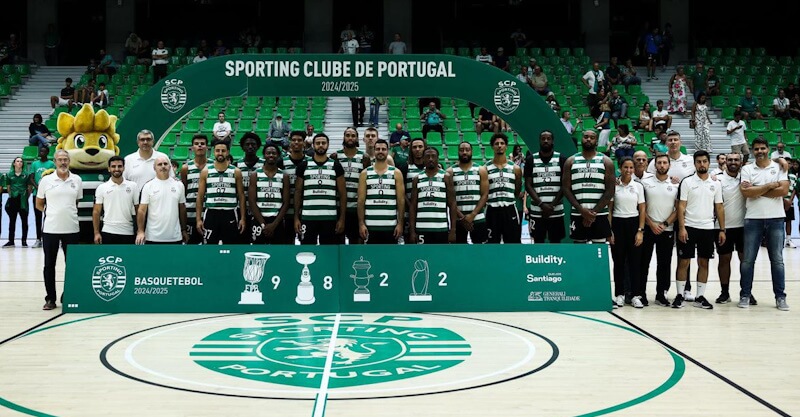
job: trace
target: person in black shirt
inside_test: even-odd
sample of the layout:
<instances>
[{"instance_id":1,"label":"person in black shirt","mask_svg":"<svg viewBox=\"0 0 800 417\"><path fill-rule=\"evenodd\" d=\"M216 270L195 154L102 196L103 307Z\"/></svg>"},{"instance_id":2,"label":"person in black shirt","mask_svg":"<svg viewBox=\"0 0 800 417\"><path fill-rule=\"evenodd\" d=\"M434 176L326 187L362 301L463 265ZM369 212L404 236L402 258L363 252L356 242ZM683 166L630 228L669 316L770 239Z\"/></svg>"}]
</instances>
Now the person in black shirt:
<instances>
[{"instance_id":1,"label":"person in black shirt","mask_svg":"<svg viewBox=\"0 0 800 417\"><path fill-rule=\"evenodd\" d=\"M68 106L68 110L71 111L72 109L75 90L72 86L73 80L69 77L65 79L66 86L61 91L59 96L51 96L50 100L51 106L54 110L56 106Z\"/></svg>"},{"instance_id":2,"label":"person in black shirt","mask_svg":"<svg viewBox=\"0 0 800 417\"><path fill-rule=\"evenodd\" d=\"M50 141L56 141L49 129L42 122L42 115L37 113L33 117L33 122L29 126L29 131L30 135L29 142L31 146L37 145L41 147L50 147Z\"/></svg>"}]
</instances>

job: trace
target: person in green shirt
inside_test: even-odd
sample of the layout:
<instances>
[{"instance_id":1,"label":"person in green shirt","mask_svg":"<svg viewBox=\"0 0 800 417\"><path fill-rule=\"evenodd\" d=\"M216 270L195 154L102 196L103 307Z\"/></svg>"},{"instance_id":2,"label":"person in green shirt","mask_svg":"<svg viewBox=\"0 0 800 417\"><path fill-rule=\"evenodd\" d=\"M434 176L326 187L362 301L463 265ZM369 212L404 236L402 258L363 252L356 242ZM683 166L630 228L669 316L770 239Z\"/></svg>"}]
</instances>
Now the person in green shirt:
<instances>
[{"instance_id":1,"label":"person in green shirt","mask_svg":"<svg viewBox=\"0 0 800 417\"><path fill-rule=\"evenodd\" d=\"M696 102L700 93L706 93L706 88L707 74L702 63L697 62L696 66L695 71L691 78L691 89Z\"/></svg>"},{"instance_id":2,"label":"person in green shirt","mask_svg":"<svg viewBox=\"0 0 800 417\"><path fill-rule=\"evenodd\" d=\"M407 164L410 150L408 138L402 138L399 145L392 148L391 156L394 161L396 166L399 166L403 164Z\"/></svg>"},{"instance_id":3,"label":"person in green shirt","mask_svg":"<svg viewBox=\"0 0 800 417\"><path fill-rule=\"evenodd\" d=\"M8 241L2 248L11 248L15 247L16 218L19 214L22 225L22 247L27 247L28 219L28 199L32 189L28 175L24 169L24 163L21 157L16 157L6 176L4 181L8 191L8 197L5 206L5 210L9 217L9 222Z\"/></svg>"},{"instance_id":4,"label":"person in green shirt","mask_svg":"<svg viewBox=\"0 0 800 417\"><path fill-rule=\"evenodd\" d=\"M56 168L54 162L49 159L49 148L45 147L40 147L38 150L38 159L32 162L30 169L30 181L33 191L33 196L35 194L44 172L48 170ZM33 246L33 248L40 248L42 245L41 238L43 213L34 207L34 209L36 232L36 241Z\"/></svg>"}]
</instances>

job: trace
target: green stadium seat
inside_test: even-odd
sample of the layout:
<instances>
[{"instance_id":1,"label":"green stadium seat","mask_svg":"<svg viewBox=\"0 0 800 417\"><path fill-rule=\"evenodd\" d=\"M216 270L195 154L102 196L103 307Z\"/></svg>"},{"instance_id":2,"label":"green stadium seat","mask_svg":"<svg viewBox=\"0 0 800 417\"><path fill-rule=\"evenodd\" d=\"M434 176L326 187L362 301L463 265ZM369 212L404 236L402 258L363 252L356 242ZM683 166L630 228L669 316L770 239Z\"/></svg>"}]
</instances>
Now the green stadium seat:
<instances>
[{"instance_id":1,"label":"green stadium seat","mask_svg":"<svg viewBox=\"0 0 800 417\"><path fill-rule=\"evenodd\" d=\"M239 146L232 146L230 150L230 153L234 160L238 160L244 157L244 150Z\"/></svg>"},{"instance_id":2,"label":"green stadium seat","mask_svg":"<svg viewBox=\"0 0 800 417\"><path fill-rule=\"evenodd\" d=\"M194 109L189 113L189 119L193 119L200 120L205 119L206 115L205 116L206 109L203 107L199 107ZM210 117L214 117L217 115L211 114L209 114Z\"/></svg>"},{"instance_id":3,"label":"green stadium seat","mask_svg":"<svg viewBox=\"0 0 800 417\"><path fill-rule=\"evenodd\" d=\"M320 129L318 130L322 130L324 129L324 125L325 123L324 118L309 118L308 123L316 128Z\"/></svg>"},{"instance_id":4,"label":"green stadium seat","mask_svg":"<svg viewBox=\"0 0 800 417\"><path fill-rule=\"evenodd\" d=\"M439 132L429 131L426 137L426 141L428 145L433 146L437 144L441 146L442 142L442 138L440 133Z\"/></svg>"},{"instance_id":5,"label":"green stadium seat","mask_svg":"<svg viewBox=\"0 0 800 417\"><path fill-rule=\"evenodd\" d=\"M719 95L721 96L712 96L711 99L711 103L713 107L717 108L721 108L725 106L727 100L726 96Z\"/></svg>"},{"instance_id":6,"label":"green stadium seat","mask_svg":"<svg viewBox=\"0 0 800 417\"><path fill-rule=\"evenodd\" d=\"M403 108L399 106L390 106L388 109L388 115L390 119L397 120L403 120L404 118Z\"/></svg>"},{"instance_id":7,"label":"green stadium seat","mask_svg":"<svg viewBox=\"0 0 800 417\"><path fill-rule=\"evenodd\" d=\"M188 133L180 133L177 139L177 145L180 146L190 147L192 144L193 135L194 134L186 132Z\"/></svg>"},{"instance_id":8,"label":"green stadium seat","mask_svg":"<svg viewBox=\"0 0 800 417\"><path fill-rule=\"evenodd\" d=\"M754 132L758 132L761 133L766 132L769 130L767 124L765 120L751 120L749 123L749 129Z\"/></svg>"},{"instance_id":9,"label":"green stadium seat","mask_svg":"<svg viewBox=\"0 0 800 417\"><path fill-rule=\"evenodd\" d=\"M455 48L451 47L446 47L444 48L443 49L443 53L449 55L455 55Z\"/></svg>"},{"instance_id":10,"label":"green stadium seat","mask_svg":"<svg viewBox=\"0 0 800 417\"><path fill-rule=\"evenodd\" d=\"M244 52L244 48L242 47L235 47L232 49L232 53L235 54L243 54Z\"/></svg>"},{"instance_id":11,"label":"green stadium seat","mask_svg":"<svg viewBox=\"0 0 800 417\"><path fill-rule=\"evenodd\" d=\"M190 120L187 120L185 125L182 129L183 132L195 133L199 132L201 127L200 122L200 120L188 119ZM213 122L210 123L213 125Z\"/></svg>"},{"instance_id":12,"label":"green stadium seat","mask_svg":"<svg viewBox=\"0 0 800 417\"><path fill-rule=\"evenodd\" d=\"M25 146L23 149L22 157L25 162L31 161L35 160L38 156L38 146L33 145L35 146Z\"/></svg>"},{"instance_id":13,"label":"green stadium seat","mask_svg":"<svg viewBox=\"0 0 800 417\"><path fill-rule=\"evenodd\" d=\"M266 133L269 129L269 128L271 121L271 116L268 118L259 118L256 122L256 129L255 127L256 132L264 132Z\"/></svg>"},{"instance_id":14,"label":"green stadium seat","mask_svg":"<svg viewBox=\"0 0 800 417\"><path fill-rule=\"evenodd\" d=\"M7 84L3 83L0 83L0 97L7 97L11 95L12 91L11 86Z\"/></svg>"},{"instance_id":15,"label":"green stadium seat","mask_svg":"<svg viewBox=\"0 0 800 417\"><path fill-rule=\"evenodd\" d=\"M20 75L24 77L26 77L30 76L31 72L30 71L30 65L28 64L17 64L16 67L16 72Z\"/></svg>"},{"instance_id":16,"label":"green stadium seat","mask_svg":"<svg viewBox=\"0 0 800 417\"><path fill-rule=\"evenodd\" d=\"M262 53L267 54L272 54L273 52L273 48L271 47L263 47L261 50Z\"/></svg>"},{"instance_id":17,"label":"green stadium seat","mask_svg":"<svg viewBox=\"0 0 800 417\"><path fill-rule=\"evenodd\" d=\"M172 155L172 159L174 159L180 161L184 161L188 159L189 157L189 147L177 146L173 149Z\"/></svg>"},{"instance_id":18,"label":"green stadium seat","mask_svg":"<svg viewBox=\"0 0 800 417\"><path fill-rule=\"evenodd\" d=\"M768 129L771 131L776 132L780 132L786 129L785 128L785 127L782 120L778 118L771 118L769 119L768 120Z\"/></svg>"},{"instance_id":19,"label":"green stadium seat","mask_svg":"<svg viewBox=\"0 0 800 417\"><path fill-rule=\"evenodd\" d=\"M800 120L796 119L790 119L786 121L786 130L793 133L800 133Z\"/></svg>"},{"instance_id":20,"label":"green stadium seat","mask_svg":"<svg viewBox=\"0 0 800 417\"><path fill-rule=\"evenodd\" d=\"M763 132L762 136L766 139L770 146L774 146L779 142L777 133L773 132Z\"/></svg>"},{"instance_id":21,"label":"green stadium seat","mask_svg":"<svg viewBox=\"0 0 800 417\"><path fill-rule=\"evenodd\" d=\"M733 120L735 109L735 107L731 106L727 106L722 108L722 116L723 120L728 121Z\"/></svg>"},{"instance_id":22,"label":"green stadium seat","mask_svg":"<svg viewBox=\"0 0 800 417\"><path fill-rule=\"evenodd\" d=\"M451 118L447 118L442 121L442 123L445 131L446 130L456 130L457 128L457 124L455 119Z\"/></svg>"},{"instance_id":23,"label":"green stadium seat","mask_svg":"<svg viewBox=\"0 0 800 417\"><path fill-rule=\"evenodd\" d=\"M249 106L249 105L242 108L242 118L249 118L254 119L256 116L258 108L255 106Z\"/></svg>"},{"instance_id":24,"label":"green stadium seat","mask_svg":"<svg viewBox=\"0 0 800 417\"><path fill-rule=\"evenodd\" d=\"M699 57L706 57L708 54L708 48L700 47L702 48L697 48L696 53L698 58Z\"/></svg>"},{"instance_id":25,"label":"green stadium seat","mask_svg":"<svg viewBox=\"0 0 800 417\"><path fill-rule=\"evenodd\" d=\"M471 144L475 146L479 145L479 142L477 133L473 131L469 132L464 132L463 135L463 141Z\"/></svg>"},{"instance_id":26,"label":"green stadium seat","mask_svg":"<svg viewBox=\"0 0 800 417\"><path fill-rule=\"evenodd\" d=\"M470 122L472 121L473 117L471 109L468 107L457 107L456 114L459 120L466 120Z\"/></svg>"},{"instance_id":27,"label":"green stadium seat","mask_svg":"<svg viewBox=\"0 0 800 417\"><path fill-rule=\"evenodd\" d=\"M253 131L253 127L255 119L250 117L245 117L243 116L239 121L237 126L238 126L236 130L243 133Z\"/></svg>"},{"instance_id":28,"label":"green stadium seat","mask_svg":"<svg viewBox=\"0 0 800 417\"><path fill-rule=\"evenodd\" d=\"M257 54L259 53L259 49L256 47L249 47L246 49L246 53L249 54Z\"/></svg>"},{"instance_id":29,"label":"green stadium seat","mask_svg":"<svg viewBox=\"0 0 800 417\"><path fill-rule=\"evenodd\" d=\"M160 147L165 146L163 147L167 147L175 145L178 143L178 134L174 132L169 132L164 138L161 142L159 146Z\"/></svg>"},{"instance_id":30,"label":"green stadium seat","mask_svg":"<svg viewBox=\"0 0 800 417\"><path fill-rule=\"evenodd\" d=\"M446 152L447 160L452 163L453 162L458 161L458 144L454 144L452 145L448 145L447 148Z\"/></svg>"},{"instance_id":31,"label":"green stadium seat","mask_svg":"<svg viewBox=\"0 0 800 417\"><path fill-rule=\"evenodd\" d=\"M275 53L281 54L285 54L288 52L288 48L284 47L278 47L275 49Z\"/></svg>"},{"instance_id":32,"label":"green stadium seat","mask_svg":"<svg viewBox=\"0 0 800 417\"><path fill-rule=\"evenodd\" d=\"M246 106L259 106L260 102L260 97L256 96L245 96L247 97L243 97L242 104Z\"/></svg>"},{"instance_id":33,"label":"green stadium seat","mask_svg":"<svg viewBox=\"0 0 800 417\"><path fill-rule=\"evenodd\" d=\"M447 145L451 145L458 146L458 145L461 141L460 136L458 132L453 132L449 131L445 133L444 139L444 143Z\"/></svg>"}]
</instances>

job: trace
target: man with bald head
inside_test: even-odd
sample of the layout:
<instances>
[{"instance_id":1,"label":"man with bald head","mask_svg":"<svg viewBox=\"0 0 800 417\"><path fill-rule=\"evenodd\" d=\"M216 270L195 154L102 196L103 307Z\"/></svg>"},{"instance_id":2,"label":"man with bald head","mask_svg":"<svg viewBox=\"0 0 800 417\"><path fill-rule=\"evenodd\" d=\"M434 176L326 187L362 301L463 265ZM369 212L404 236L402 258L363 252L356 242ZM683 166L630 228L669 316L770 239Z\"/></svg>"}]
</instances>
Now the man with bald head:
<instances>
[{"instance_id":1,"label":"man with bald head","mask_svg":"<svg viewBox=\"0 0 800 417\"><path fill-rule=\"evenodd\" d=\"M188 241L188 236L186 225L185 189L182 182L174 179L170 174L171 166L169 158L165 156L157 156L154 161L155 177L144 185L141 192L141 199L137 213L137 220L138 230L136 238L136 244L178 244Z\"/></svg>"},{"instance_id":2,"label":"man with bald head","mask_svg":"<svg viewBox=\"0 0 800 417\"><path fill-rule=\"evenodd\" d=\"M640 182L645 179L653 176L654 174L647 172L648 162L648 157L646 152L639 150L634 153L632 157L634 164L634 172L633 179Z\"/></svg>"}]
</instances>

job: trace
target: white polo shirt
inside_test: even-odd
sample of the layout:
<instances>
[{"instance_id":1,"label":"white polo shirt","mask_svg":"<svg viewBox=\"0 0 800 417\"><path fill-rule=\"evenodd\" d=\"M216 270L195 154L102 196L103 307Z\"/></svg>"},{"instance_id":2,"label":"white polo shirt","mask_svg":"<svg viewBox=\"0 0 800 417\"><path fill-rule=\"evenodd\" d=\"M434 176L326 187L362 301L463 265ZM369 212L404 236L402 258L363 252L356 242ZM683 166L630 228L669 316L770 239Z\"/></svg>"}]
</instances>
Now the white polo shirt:
<instances>
[{"instance_id":1,"label":"white polo shirt","mask_svg":"<svg viewBox=\"0 0 800 417\"><path fill-rule=\"evenodd\" d=\"M677 199L679 187L677 184L673 184L669 176L664 181L660 181L654 174L653 176L644 178L641 182L643 186L646 202L647 215L654 221L658 223L662 223L670 217L675 209L675 203ZM674 222L664 229L670 231L674 231Z\"/></svg>"},{"instance_id":2,"label":"white polo shirt","mask_svg":"<svg viewBox=\"0 0 800 417\"><path fill-rule=\"evenodd\" d=\"M219 138L223 138L231 134L232 130L231 124L226 121L224 122L216 122L213 127L213 133L215 137Z\"/></svg>"},{"instance_id":3,"label":"white polo shirt","mask_svg":"<svg viewBox=\"0 0 800 417\"><path fill-rule=\"evenodd\" d=\"M136 215L134 206L139 204L139 196L138 187L135 182L124 180L120 185L110 180L99 185L96 190L95 195L95 203L103 205L103 223L102 232L118 235L133 235L134 229L133 224L133 220Z\"/></svg>"},{"instance_id":4,"label":"white polo shirt","mask_svg":"<svg viewBox=\"0 0 800 417\"><path fill-rule=\"evenodd\" d=\"M745 144L747 143L745 133L747 129L745 122L741 119L738 123L734 120L728 123L726 131L730 131L738 126L743 126L739 129L728 135L732 146Z\"/></svg>"},{"instance_id":5,"label":"white polo shirt","mask_svg":"<svg viewBox=\"0 0 800 417\"><path fill-rule=\"evenodd\" d=\"M345 54L356 54L357 50L360 46L358 41L354 39L350 39L352 40L347 40L342 43L342 46Z\"/></svg>"},{"instance_id":6,"label":"white polo shirt","mask_svg":"<svg viewBox=\"0 0 800 417\"><path fill-rule=\"evenodd\" d=\"M156 173L154 169L155 159L161 156L168 157L164 153L154 150L150 158L145 159L141 157L138 150L124 158L125 164L125 169L123 173L123 179L137 183L137 192L141 193L142 188L147 182L156 177ZM169 176L175 176L172 168Z\"/></svg>"},{"instance_id":7,"label":"white polo shirt","mask_svg":"<svg viewBox=\"0 0 800 417\"><path fill-rule=\"evenodd\" d=\"M680 201L687 201L684 217L686 227L690 227L698 229L711 230L715 228L715 204L723 202L721 186L719 182L712 180L709 174L707 180L703 180L695 174L684 179L680 185Z\"/></svg>"},{"instance_id":8,"label":"white polo shirt","mask_svg":"<svg viewBox=\"0 0 800 417\"><path fill-rule=\"evenodd\" d=\"M674 159L670 156L670 167L668 173L670 177L674 176L681 180L695 173L694 161L692 156L681 153L678 159ZM655 158L653 158L648 165L647 171L654 174L658 173L655 167Z\"/></svg>"},{"instance_id":9,"label":"white polo shirt","mask_svg":"<svg viewBox=\"0 0 800 417\"><path fill-rule=\"evenodd\" d=\"M617 218L630 218L639 216L638 205L645 202L644 191L642 185L636 181L632 180L625 184L617 184L615 188L613 212L612 217Z\"/></svg>"},{"instance_id":10,"label":"white polo shirt","mask_svg":"<svg viewBox=\"0 0 800 417\"><path fill-rule=\"evenodd\" d=\"M785 218L785 211L783 205L783 197L766 197L763 196L755 198L747 198L745 219L762 219ZM741 181L750 183L755 186L764 185L772 182L783 181L788 181L788 175L786 171L782 171L779 164L774 161L770 161L769 165L762 169L756 164L749 164L741 168Z\"/></svg>"},{"instance_id":11,"label":"white polo shirt","mask_svg":"<svg viewBox=\"0 0 800 417\"><path fill-rule=\"evenodd\" d=\"M790 153L786 152L785 149L782 153L776 150L770 154L770 159L784 158L785 159L790 158L792 157Z\"/></svg>"},{"instance_id":12,"label":"white polo shirt","mask_svg":"<svg viewBox=\"0 0 800 417\"><path fill-rule=\"evenodd\" d=\"M46 200L45 214L42 232L53 234L67 234L79 232L77 201L83 198L83 185L80 176L70 172L68 177L65 181L58 177L56 171L42 178L38 187L36 197Z\"/></svg>"},{"instance_id":13,"label":"white polo shirt","mask_svg":"<svg viewBox=\"0 0 800 417\"><path fill-rule=\"evenodd\" d=\"M654 110L652 114L652 118L655 119L656 117L663 118L669 115L669 114L667 110ZM662 119L657 122L653 122L656 124L654 125L659 125L663 124L666 125L667 121Z\"/></svg>"},{"instance_id":14,"label":"white polo shirt","mask_svg":"<svg viewBox=\"0 0 800 417\"><path fill-rule=\"evenodd\" d=\"M158 242L179 242L182 238L179 216L179 204L186 204L185 191L183 183L170 178L166 180L160 180L156 178L150 181L143 187L141 195L141 204L147 204L147 224L145 230L145 237L147 241Z\"/></svg>"},{"instance_id":15,"label":"white polo shirt","mask_svg":"<svg viewBox=\"0 0 800 417\"><path fill-rule=\"evenodd\" d=\"M168 55L168 50L164 48L158 49L160 48L155 48L157 49L153 49L151 55ZM166 59L154 59L152 63L154 65L166 65L168 64L168 60Z\"/></svg>"},{"instance_id":16,"label":"white polo shirt","mask_svg":"<svg viewBox=\"0 0 800 417\"><path fill-rule=\"evenodd\" d=\"M726 173L717 177L722 186L722 191L725 216L725 225L727 229L738 228L744 227L745 207L745 200L740 190L740 176L733 177ZM719 228L718 220L714 227Z\"/></svg>"}]
</instances>

